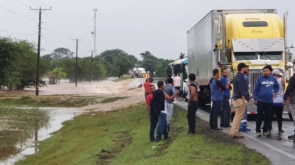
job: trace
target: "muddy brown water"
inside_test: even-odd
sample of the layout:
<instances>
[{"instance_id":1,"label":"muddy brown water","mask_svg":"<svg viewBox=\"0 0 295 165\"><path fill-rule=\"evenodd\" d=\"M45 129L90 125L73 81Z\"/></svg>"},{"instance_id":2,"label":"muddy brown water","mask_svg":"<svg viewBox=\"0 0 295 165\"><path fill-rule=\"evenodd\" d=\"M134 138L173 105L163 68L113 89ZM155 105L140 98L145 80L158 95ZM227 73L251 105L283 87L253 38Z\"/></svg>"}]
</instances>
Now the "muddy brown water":
<instances>
[{"instance_id":1,"label":"muddy brown water","mask_svg":"<svg viewBox=\"0 0 295 165\"><path fill-rule=\"evenodd\" d=\"M25 142L20 142L16 145L14 147L10 147L0 152L0 156L3 157L7 157L3 160L0 160L0 165L11 165L18 161L19 160L23 159L26 155L29 155L34 154L38 152L38 148L37 147L39 142L44 140L50 137L53 133L57 131L62 127L62 123L65 121L73 119L76 116L85 112L85 111L79 109L71 108L40 108L41 111L46 111L47 115L50 117L48 122L45 126L40 128L40 129L34 131L31 136L32 138L27 139Z\"/></svg>"},{"instance_id":2,"label":"muddy brown water","mask_svg":"<svg viewBox=\"0 0 295 165\"><path fill-rule=\"evenodd\" d=\"M23 140L16 145L8 147L0 151L0 165L9 165L13 164L19 160L24 159L26 155L30 155L34 154L38 152L38 143L48 138L55 132L62 128L62 122L73 119L74 117L83 113L90 112L86 110L105 110L117 108L115 107L109 108L108 106L113 106L111 102L110 105L93 105L89 107L80 108L38 108L42 111L45 111L49 118L49 120L47 124L39 129L31 132L31 138ZM114 82L110 80L88 83L90 82L78 82L78 86L76 88L74 83L69 83L65 82L55 85L48 85L45 87L40 88L40 95L72 95L87 96L91 95L100 96L114 96L118 95L123 96L130 96L125 100L120 100L115 103L120 107L129 103L131 104L135 104L142 101L143 99L139 98L143 91L140 89L134 90L130 93L130 89L136 89L139 85L143 83L143 79L139 79L135 78L135 79L126 80L118 82ZM21 97L19 96L35 95L35 88L26 88L25 90L19 91L0 91L0 96L3 97L16 96Z\"/></svg>"}]
</instances>

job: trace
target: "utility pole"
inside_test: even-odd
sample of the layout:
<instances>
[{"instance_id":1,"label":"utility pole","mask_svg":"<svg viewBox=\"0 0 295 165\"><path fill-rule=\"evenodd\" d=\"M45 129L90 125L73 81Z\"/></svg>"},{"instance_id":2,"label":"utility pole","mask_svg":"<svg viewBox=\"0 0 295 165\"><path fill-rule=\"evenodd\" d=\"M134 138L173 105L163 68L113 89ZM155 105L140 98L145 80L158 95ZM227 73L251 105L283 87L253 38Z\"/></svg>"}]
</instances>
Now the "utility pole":
<instances>
[{"instance_id":1,"label":"utility pole","mask_svg":"<svg viewBox=\"0 0 295 165\"><path fill-rule=\"evenodd\" d=\"M92 70L93 56L93 51L91 51L91 62L90 71L90 75L89 84L91 84L92 76Z\"/></svg>"},{"instance_id":2,"label":"utility pole","mask_svg":"<svg viewBox=\"0 0 295 165\"><path fill-rule=\"evenodd\" d=\"M77 39L73 39L71 40L76 40L76 67L75 80L75 85L77 88L77 84L78 70L77 66L78 62L78 42L83 40L79 40L77 37Z\"/></svg>"},{"instance_id":3,"label":"utility pole","mask_svg":"<svg viewBox=\"0 0 295 165\"><path fill-rule=\"evenodd\" d=\"M39 9L32 9L30 6L30 10L38 10L39 12L39 18L38 33L38 46L37 59L37 63L36 78L36 93L35 93L37 97L39 94L39 77L40 61L40 55L41 39L41 26L42 20L41 15L42 17L42 12L46 10L51 10L51 6L50 9L43 9L42 10L41 5Z\"/></svg>"},{"instance_id":4,"label":"utility pole","mask_svg":"<svg viewBox=\"0 0 295 165\"><path fill-rule=\"evenodd\" d=\"M94 13L94 33L93 31L94 39L94 53L93 51L94 56L95 56L97 52L96 51L96 15L97 9L95 9L97 8L93 9Z\"/></svg>"}]
</instances>

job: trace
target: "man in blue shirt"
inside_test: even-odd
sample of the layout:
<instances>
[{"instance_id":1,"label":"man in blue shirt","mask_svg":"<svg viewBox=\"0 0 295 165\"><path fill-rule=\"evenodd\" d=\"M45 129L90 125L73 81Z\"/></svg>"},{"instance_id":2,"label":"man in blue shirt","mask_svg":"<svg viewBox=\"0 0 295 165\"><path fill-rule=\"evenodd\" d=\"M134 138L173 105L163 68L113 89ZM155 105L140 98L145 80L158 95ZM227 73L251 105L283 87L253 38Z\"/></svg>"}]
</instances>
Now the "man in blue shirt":
<instances>
[{"instance_id":1,"label":"man in blue shirt","mask_svg":"<svg viewBox=\"0 0 295 165\"><path fill-rule=\"evenodd\" d=\"M222 108L221 112L221 116L220 127L225 127L223 128L230 127L230 114L231 110L229 102L230 96L231 85L230 84L227 78L228 76L228 71L227 69L223 69L222 72L223 76L220 80L223 86L225 86L229 85L229 88L225 90L224 89L223 95Z\"/></svg>"},{"instance_id":2,"label":"man in blue shirt","mask_svg":"<svg viewBox=\"0 0 295 165\"><path fill-rule=\"evenodd\" d=\"M229 85L224 86L219 79L220 74L218 69L214 69L213 72L213 76L210 80L210 86L211 96L212 106L210 114L210 129L217 130L223 130L219 128L218 129L218 125L217 121L219 113L220 113L223 99L223 91L229 88Z\"/></svg>"},{"instance_id":3,"label":"man in blue shirt","mask_svg":"<svg viewBox=\"0 0 295 165\"><path fill-rule=\"evenodd\" d=\"M264 119L263 131L263 135L270 136L270 133L269 126L272 119L273 109L273 99L276 98L279 89L279 85L276 79L271 75L272 69L271 65L266 65L263 69L263 76L259 77L256 81L254 92L254 104L257 105L256 127L256 132L258 137L262 136L261 135L261 132L260 127L261 129L262 120Z\"/></svg>"}]
</instances>

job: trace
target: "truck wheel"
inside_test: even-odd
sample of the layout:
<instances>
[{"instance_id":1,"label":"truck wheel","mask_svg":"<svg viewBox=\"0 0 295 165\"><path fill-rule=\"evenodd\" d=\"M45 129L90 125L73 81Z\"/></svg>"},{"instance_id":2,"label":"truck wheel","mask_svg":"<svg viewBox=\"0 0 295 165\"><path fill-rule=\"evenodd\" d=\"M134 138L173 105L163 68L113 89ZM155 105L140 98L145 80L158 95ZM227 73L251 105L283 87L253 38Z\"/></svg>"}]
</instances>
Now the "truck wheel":
<instances>
[{"instance_id":1,"label":"truck wheel","mask_svg":"<svg viewBox=\"0 0 295 165\"><path fill-rule=\"evenodd\" d=\"M235 113L231 112L231 119L232 123L235 115Z\"/></svg>"},{"instance_id":2,"label":"truck wheel","mask_svg":"<svg viewBox=\"0 0 295 165\"><path fill-rule=\"evenodd\" d=\"M206 105L206 101L204 95L205 94L200 94L198 99L199 103L199 106L205 106Z\"/></svg>"},{"instance_id":3,"label":"truck wheel","mask_svg":"<svg viewBox=\"0 0 295 165\"><path fill-rule=\"evenodd\" d=\"M293 118L291 113L289 113L289 118L292 122L293 120Z\"/></svg>"}]
</instances>

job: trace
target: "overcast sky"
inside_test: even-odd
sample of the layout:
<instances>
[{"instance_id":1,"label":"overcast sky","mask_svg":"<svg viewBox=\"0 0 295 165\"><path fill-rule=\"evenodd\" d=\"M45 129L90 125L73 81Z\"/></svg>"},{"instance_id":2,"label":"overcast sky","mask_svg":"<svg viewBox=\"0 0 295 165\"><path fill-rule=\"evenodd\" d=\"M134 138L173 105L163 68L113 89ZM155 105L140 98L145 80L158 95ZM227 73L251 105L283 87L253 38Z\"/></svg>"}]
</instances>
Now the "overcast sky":
<instances>
[{"instance_id":1,"label":"overcast sky","mask_svg":"<svg viewBox=\"0 0 295 165\"><path fill-rule=\"evenodd\" d=\"M97 7L97 52L100 53L108 49L114 49L118 48L138 57L140 53L147 50L152 52L157 57L172 59L178 58L180 52L186 53L186 32L212 9L278 9L278 13L282 18L285 11L289 10L289 26L288 24L290 42L289 47L293 42L295 35L290 29L294 29L295 11L291 10L295 4L294 0L200 0L0 0L0 36L3 37L9 36L21 39L25 39L37 43L38 19L38 13L30 9L29 5L33 8L47 8L52 7L52 10L46 11L42 14L42 40L41 47L45 49L41 55L47 54L60 47L68 48L75 53L75 41L71 40L73 38L79 38L84 40L79 43L79 56L89 56L90 52L93 48L93 39L92 34L94 23L93 18L94 14L93 9Z\"/></svg>"}]
</instances>

